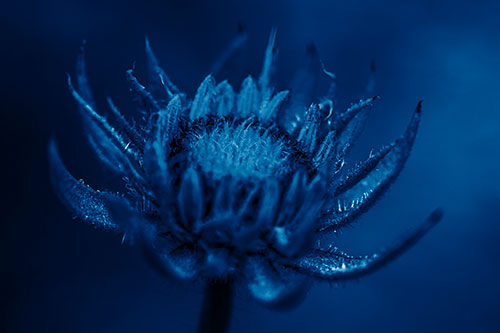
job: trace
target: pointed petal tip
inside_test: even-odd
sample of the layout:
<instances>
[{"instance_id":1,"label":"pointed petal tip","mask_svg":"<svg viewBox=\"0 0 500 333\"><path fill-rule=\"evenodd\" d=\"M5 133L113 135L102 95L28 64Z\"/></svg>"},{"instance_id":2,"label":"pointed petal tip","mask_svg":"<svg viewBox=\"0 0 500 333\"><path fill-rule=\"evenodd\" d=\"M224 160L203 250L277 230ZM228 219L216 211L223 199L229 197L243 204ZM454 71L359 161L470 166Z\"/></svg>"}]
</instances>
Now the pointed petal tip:
<instances>
[{"instance_id":1,"label":"pointed petal tip","mask_svg":"<svg viewBox=\"0 0 500 333\"><path fill-rule=\"evenodd\" d=\"M85 50L87 43L86 39L83 39L81 43L79 51L78 60L80 60L83 56L84 58Z\"/></svg>"},{"instance_id":2,"label":"pointed petal tip","mask_svg":"<svg viewBox=\"0 0 500 333\"><path fill-rule=\"evenodd\" d=\"M271 30L269 40L269 44L270 46L274 44L276 37L277 33L277 29L276 27L272 27Z\"/></svg>"},{"instance_id":3,"label":"pointed petal tip","mask_svg":"<svg viewBox=\"0 0 500 333\"><path fill-rule=\"evenodd\" d=\"M421 113L422 103L423 103L423 99L419 101L416 108L415 112L419 114Z\"/></svg>"},{"instance_id":4,"label":"pointed petal tip","mask_svg":"<svg viewBox=\"0 0 500 333\"><path fill-rule=\"evenodd\" d=\"M55 139L55 135L52 134L49 139L47 147L49 155L49 163L53 164L57 159L60 159L58 149L57 143Z\"/></svg>"},{"instance_id":5,"label":"pointed petal tip","mask_svg":"<svg viewBox=\"0 0 500 333\"><path fill-rule=\"evenodd\" d=\"M429 215L428 220L428 221L434 225L435 224L436 224L442 220L444 213L443 209L441 208L437 208Z\"/></svg>"},{"instance_id":6,"label":"pointed petal tip","mask_svg":"<svg viewBox=\"0 0 500 333\"><path fill-rule=\"evenodd\" d=\"M247 29L245 25L241 22L238 22L237 27L237 33L240 34L246 34Z\"/></svg>"},{"instance_id":7,"label":"pointed petal tip","mask_svg":"<svg viewBox=\"0 0 500 333\"><path fill-rule=\"evenodd\" d=\"M318 56L318 51L316 46L314 42L309 42L306 46L306 53L311 56L315 56L314 57Z\"/></svg>"}]
</instances>

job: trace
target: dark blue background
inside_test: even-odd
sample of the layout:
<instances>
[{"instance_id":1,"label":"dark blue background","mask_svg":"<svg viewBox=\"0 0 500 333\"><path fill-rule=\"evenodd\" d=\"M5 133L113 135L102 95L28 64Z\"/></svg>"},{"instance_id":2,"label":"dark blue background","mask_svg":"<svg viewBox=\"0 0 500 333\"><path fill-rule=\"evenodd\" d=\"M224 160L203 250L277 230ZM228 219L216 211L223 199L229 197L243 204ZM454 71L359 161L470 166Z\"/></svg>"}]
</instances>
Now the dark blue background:
<instances>
[{"instance_id":1,"label":"dark blue background","mask_svg":"<svg viewBox=\"0 0 500 333\"><path fill-rule=\"evenodd\" d=\"M326 283L316 284L302 305L289 312L275 312L261 307L242 293L237 298L232 325L232 332L376 332L415 332L462 331L495 332L500 331L500 240L500 172L500 37L498 1L341 1L299 0L209 1L76 1L50 0L34 2L3 3L0 14L2 40L1 63L1 104L2 126L4 217L1 224L1 320L6 332L194 332L202 294L199 286L179 286L163 279L149 269L136 249L120 243L120 236L97 231L75 222L56 199L49 186L46 153L48 137L55 133L65 160L75 176L84 178L93 186L102 188L112 183L86 144L77 110L65 84L65 72L72 72L81 39L87 39L88 74L100 105L109 93L127 113L132 111L123 74L136 60L139 72L144 60L144 35L148 35L163 66L177 84L192 94L240 23L245 25L250 35L245 60L246 71L258 73L268 34L273 26L278 28L279 59L276 83L284 89L303 59L306 44L314 41L326 66L337 74L340 104L346 106L365 87L370 59L377 60L377 93L383 97L371 114L365 134L352 158L364 158L370 150L392 140L403 131L418 100L424 99L423 119L413 154L398 181L373 210L340 236L336 244L355 254L370 253L394 239L440 205L445 211L445 219L415 247L389 266L361 280L331 287ZM236 72L231 79L236 83L245 74Z\"/></svg>"}]
</instances>

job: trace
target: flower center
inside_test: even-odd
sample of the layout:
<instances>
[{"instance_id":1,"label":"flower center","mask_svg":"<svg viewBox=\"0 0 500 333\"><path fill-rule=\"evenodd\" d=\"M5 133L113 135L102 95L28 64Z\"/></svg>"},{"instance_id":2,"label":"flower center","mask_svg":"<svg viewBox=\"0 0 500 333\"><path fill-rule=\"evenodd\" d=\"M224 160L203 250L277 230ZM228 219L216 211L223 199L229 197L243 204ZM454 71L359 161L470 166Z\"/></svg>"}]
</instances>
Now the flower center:
<instances>
[{"instance_id":1,"label":"flower center","mask_svg":"<svg viewBox=\"0 0 500 333\"><path fill-rule=\"evenodd\" d=\"M271 134L263 128L246 123L236 125L228 123L224 123L219 126L207 128L196 134L191 142L190 158L201 167L204 172L211 173L214 178L221 178L228 175L238 178L262 179L272 176L279 176L286 173L289 169L289 153L282 139Z\"/></svg>"}]
</instances>

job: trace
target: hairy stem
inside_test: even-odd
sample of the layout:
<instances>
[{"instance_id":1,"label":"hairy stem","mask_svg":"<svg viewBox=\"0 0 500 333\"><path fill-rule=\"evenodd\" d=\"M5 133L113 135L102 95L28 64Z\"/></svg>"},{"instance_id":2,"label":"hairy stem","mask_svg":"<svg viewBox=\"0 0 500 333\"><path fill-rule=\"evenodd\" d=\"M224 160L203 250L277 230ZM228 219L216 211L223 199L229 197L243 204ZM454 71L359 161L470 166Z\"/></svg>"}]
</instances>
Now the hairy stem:
<instances>
[{"instance_id":1,"label":"hairy stem","mask_svg":"<svg viewBox=\"0 0 500 333\"><path fill-rule=\"evenodd\" d=\"M217 280L207 282L198 326L197 333L221 333L228 332L232 310L233 300L233 288L231 280Z\"/></svg>"}]
</instances>

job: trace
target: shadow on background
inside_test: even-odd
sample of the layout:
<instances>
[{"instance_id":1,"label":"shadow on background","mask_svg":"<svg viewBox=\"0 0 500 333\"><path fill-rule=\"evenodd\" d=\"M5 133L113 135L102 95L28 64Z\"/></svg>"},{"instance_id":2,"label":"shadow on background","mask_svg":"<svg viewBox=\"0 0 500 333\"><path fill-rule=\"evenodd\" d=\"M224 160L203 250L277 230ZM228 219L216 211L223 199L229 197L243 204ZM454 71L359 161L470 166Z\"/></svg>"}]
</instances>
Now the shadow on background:
<instances>
[{"instance_id":1,"label":"shadow on background","mask_svg":"<svg viewBox=\"0 0 500 333\"><path fill-rule=\"evenodd\" d=\"M258 73L270 28L277 27L279 55L276 82L284 89L304 57L306 44L314 41L326 66L338 76L340 106L347 106L365 86L371 58L377 62L377 93L383 97L371 113L367 129L351 159L363 158L371 151L401 134L418 100L424 99L423 120L413 154L398 181L378 205L335 242L354 254L369 253L387 243L424 218L436 205L445 209L445 219L425 239L394 263L364 279L341 286L315 285L303 304L291 312L274 312L261 307L242 294L237 300L232 332L367 332L423 332L454 331L497 332L500 328L499 245L500 153L500 114L498 98L500 91L500 45L497 18L500 7L496 1L461 2L457 1L366 1L349 4L331 1L166 1L160 2L47 0L6 4L0 15L2 36L1 109L4 141L4 217L1 224L2 282L2 324L7 332L193 332L201 302L199 286L179 286L154 275L133 247L120 245L121 236L100 232L75 222L56 199L48 183L46 147L49 136L56 135L64 159L74 175L101 189L115 182L94 158L85 140L75 104L65 85L65 72L72 72L81 40L87 39L88 74L99 104L110 94L128 115L133 112L123 73L135 63L140 73L144 60L144 37L148 35L163 66L177 84L192 95L227 42L235 35L238 24L243 24L250 33L242 70L233 71L230 80L237 85L247 72Z\"/></svg>"}]
</instances>

